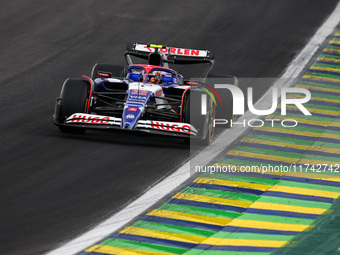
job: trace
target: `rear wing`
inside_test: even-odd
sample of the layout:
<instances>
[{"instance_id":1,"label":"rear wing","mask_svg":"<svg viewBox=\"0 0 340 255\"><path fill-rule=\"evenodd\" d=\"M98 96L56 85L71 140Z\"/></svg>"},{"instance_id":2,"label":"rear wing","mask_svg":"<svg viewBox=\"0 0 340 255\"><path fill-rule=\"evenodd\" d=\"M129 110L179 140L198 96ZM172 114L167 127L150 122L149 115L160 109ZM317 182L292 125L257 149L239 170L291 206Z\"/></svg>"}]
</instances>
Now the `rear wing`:
<instances>
[{"instance_id":1,"label":"rear wing","mask_svg":"<svg viewBox=\"0 0 340 255\"><path fill-rule=\"evenodd\" d=\"M129 54L139 58L144 59L148 59L149 54L157 51L166 55L167 59L166 62L176 64L192 64L205 63L209 63L213 64L214 60L213 56L212 56L210 51L206 50L202 50L182 48L159 45L138 43L128 43L127 46L127 50L125 53L125 57L129 65L133 64L129 59Z\"/></svg>"},{"instance_id":2,"label":"rear wing","mask_svg":"<svg viewBox=\"0 0 340 255\"><path fill-rule=\"evenodd\" d=\"M207 66L200 77L205 79L212 68L214 63L214 59L210 51L206 50L202 50L183 48L173 47L169 47L162 45L137 43L131 44L130 42L127 46L127 50L124 55L128 65L136 64L132 60L132 56L142 59L148 60L150 54L157 52L163 54L162 61L164 67L169 67L169 63L176 65L206 64Z\"/></svg>"}]
</instances>

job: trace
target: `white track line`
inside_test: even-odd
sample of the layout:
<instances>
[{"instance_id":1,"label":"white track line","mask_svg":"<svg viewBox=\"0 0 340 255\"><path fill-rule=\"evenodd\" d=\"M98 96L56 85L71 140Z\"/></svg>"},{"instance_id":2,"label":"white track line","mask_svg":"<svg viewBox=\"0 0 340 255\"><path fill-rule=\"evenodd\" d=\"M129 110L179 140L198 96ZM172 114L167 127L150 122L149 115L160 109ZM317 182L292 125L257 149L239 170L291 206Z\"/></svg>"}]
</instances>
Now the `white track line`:
<instances>
[{"instance_id":1,"label":"white track line","mask_svg":"<svg viewBox=\"0 0 340 255\"><path fill-rule=\"evenodd\" d=\"M118 230L166 196L173 191L190 177L190 164L194 164L198 166L202 166L208 164L213 158L224 150L249 128L242 129L233 129L224 131L213 143L189 161L187 162L167 178L158 183L137 199L109 218L85 233L54 250L45 255L68 255L78 253L85 249L91 245L99 242ZM272 86L280 88L292 86L293 78L299 77L298 76L312 58L327 37L331 35L340 20L340 1L333 12L319 29L302 51L299 53L289 65L281 78L286 78L283 82L281 79ZM271 98L272 94L270 89L260 98L256 104L256 109L268 109L271 105ZM256 117L248 111L237 121L240 122L244 119L248 119Z\"/></svg>"}]
</instances>

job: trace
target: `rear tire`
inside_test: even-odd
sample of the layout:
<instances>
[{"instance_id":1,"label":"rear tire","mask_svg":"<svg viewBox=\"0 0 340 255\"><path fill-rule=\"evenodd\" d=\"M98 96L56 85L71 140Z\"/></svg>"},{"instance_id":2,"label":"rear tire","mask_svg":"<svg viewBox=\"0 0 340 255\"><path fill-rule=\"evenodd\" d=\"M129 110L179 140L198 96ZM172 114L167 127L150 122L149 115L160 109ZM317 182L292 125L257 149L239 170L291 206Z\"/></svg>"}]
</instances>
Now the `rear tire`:
<instances>
[{"instance_id":1,"label":"rear tire","mask_svg":"<svg viewBox=\"0 0 340 255\"><path fill-rule=\"evenodd\" d=\"M61 102L55 113L57 122L61 124L65 122L68 117L75 113L86 113L87 110L88 100L90 89L90 85L88 81L83 79L67 79L64 83L61 91L60 102ZM72 127L64 126L60 125L59 128L62 132L67 133L75 133L80 134L85 132L85 128L79 127Z\"/></svg>"},{"instance_id":2,"label":"rear tire","mask_svg":"<svg viewBox=\"0 0 340 255\"><path fill-rule=\"evenodd\" d=\"M233 113L233 98L232 94L229 90L225 89L221 89L215 88L216 92L217 92L221 99L222 105L220 103L217 97L216 100L217 102L215 118L216 120L218 119L227 120L229 121L225 124L218 124L214 127L219 128L230 128L231 126L231 120L235 120ZM209 73L208 79L209 77L209 82L212 87L216 83L233 84L237 87L238 82L236 77L230 75L210 74ZM223 83L222 81L223 78Z\"/></svg>"},{"instance_id":3,"label":"rear tire","mask_svg":"<svg viewBox=\"0 0 340 255\"><path fill-rule=\"evenodd\" d=\"M226 90L227 89L216 89L216 90L220 97L222 102L222 105L220 105L220 102L217 102L216 112L215 119L224 119L228 121L226 124L218 124L217 123L216 128L230 128L231 126L231 120L234 120L233 113L233 98L231 92Z\"/></svg>"},{"instance_id":4,"label":"rear tire","mask_svg":"<svg viewBox=\"0 0 340 255\"><path fill-rule=\"evenodd\" d=\"M108 78L115 77L125 77L126 75L124 66L105 64L100 64L98 63L94 65L91 74L91 79L94 80L97 78L105 78L105 77L100 76L99 77L98 72L102 72L110 74L110 77L106 77Z\"/></svg>"}]
</instances>

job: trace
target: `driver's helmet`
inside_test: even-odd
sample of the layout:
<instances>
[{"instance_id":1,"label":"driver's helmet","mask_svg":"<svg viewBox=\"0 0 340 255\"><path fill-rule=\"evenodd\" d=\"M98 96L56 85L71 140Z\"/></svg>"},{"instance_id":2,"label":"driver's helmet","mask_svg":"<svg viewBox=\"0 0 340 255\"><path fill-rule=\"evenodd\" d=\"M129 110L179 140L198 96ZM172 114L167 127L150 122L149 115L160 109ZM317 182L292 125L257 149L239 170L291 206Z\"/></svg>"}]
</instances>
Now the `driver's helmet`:
<instances>
[{"instance_id":1,"label":"driver's helmet","mask_svg":"<svg viewBox=\"0 0 340 255\"><path fill-rule=\"evenodd\" d=\"M154 71L148 74L148 82L158 84L162 83L161 76L161 72L159 71Z\"/></svg>"}]
</instances>

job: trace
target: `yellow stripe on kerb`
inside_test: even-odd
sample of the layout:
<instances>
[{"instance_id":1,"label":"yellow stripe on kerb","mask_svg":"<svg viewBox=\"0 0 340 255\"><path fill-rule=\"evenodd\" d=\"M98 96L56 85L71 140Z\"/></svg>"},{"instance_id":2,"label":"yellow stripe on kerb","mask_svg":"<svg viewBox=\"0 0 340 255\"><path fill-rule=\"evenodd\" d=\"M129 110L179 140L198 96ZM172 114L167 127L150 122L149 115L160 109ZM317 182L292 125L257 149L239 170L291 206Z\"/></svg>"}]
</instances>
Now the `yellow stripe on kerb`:
<instances>
[{"instance_id":1,"label":"yellow stripe on kerb","mask_svg":"<svg viewBox=\"0 0 340 255\"><path fill-rule=\"evenodd\" d=\"M137 235L141 236L148 237L163 239L177 241L182 242L193 243L197 244L205 240L206 238L207 237L188 235L184 234L172 233L163 231L155 230L151 230L142 228L134 227L127 227L121 231L119 232L125 234Z\"/></svg>"},{"instance_id":2,"label":"yellow stripe on kerb","mask_svg":"<svg viewBox=\"0 0 340 255\"><path fill-rule=\"evenodd\" d=\"M303 213L314 214L319 215L328 210L326 209L314 208L306 207L294 206L290 205L278 204L263 202L259 202L255 201L249 208L253 208L260 209L270 210L285 211L290 212Z\"/></svg>"},{"instance_id":3,"label":"yellow stripe on kerb","mask_svg":"<svg viewBox=\"0 0 340 255\"><path fill-rule=\"evenodd\" d=\"M288 241L284 241L266 240L257 240L241 239L237 239L219 238L211 237L202 242L202 244L212 245L216 245L237 246L242 246L263 247L273 247L277 248L282 246L286 244Z\"/></svg>"},{"instance_id":4,"label":"yellow stripe on kerb","mask_svg":"<svg viewBox=\"0 0 340 255\"><path fill-rule=\"evenodd\" d=\"M321 137L334 139L339 140L340 140L340 135L333 134L329 133L323 133L319 136ZM338 161L339 163L340 161L340 160Z\"/></svg>"},{"instance_id":5,"label":"yellow stripe on kerb","mask_svg":"<svg viewBox=\"0 0 340 255\"><path fill-rule=\"evenodd\" d=\"M223 205L238 206L244 207L248 207L251 203L252 202L249 202L238 200L229 199L216 197L212 197L200 195L184 193L179 193L174 196L173 197L173 198L178 199L182 199L192 201L202 202L207 203Z\"/></svg>"},{"instance_id":6,"label":"yellow stripe on kerb","mask_svg":"<svg viewBox=\"0 0 340 255\"><path fill-rule=\"evenodd\" d=\"M320 61L332 62L336 63L340 63L340 60L339 59L335 59L329 58L318 57L317 60Z\"/></svg>"},{"instance_id":7,"label":"yellow stripe on kerb","mask_svg":"<svg viewBox=\"0 0 340 255\"><path fill-rule=\"evenodd\" d=\"M340 71L340 69L333 68L329 68L316 66L312 66L308 69L315 70L326 71L335 72L339 73Z\"/></svg>"},{"instance_id":8,"label":"yellow stripe on kerb","mask_svg":"<svg viewBox=\"0 0 340 255\"><path fill-rule=\"evenodd\" d=\"M173 255L173 253L161 252L157 251L149 251L136 249L126 248L115 247L106 245L95 245L84 251L89 252L93 252L106 254L115 255Z\"/></svg>"},{"instance_id":9,"label":"yellow stripe on kerb","mask_svg":"<svg viewBox=\"0 0 340 255\"><path fill-rule=\"evenodd\" d=\"M327 127L329 126L340 127L340 122L333 122L321 121L298 118L295 118L295 117L291 119L293 119L299 123L302 123L315 125ZM263 127L261 127L261 130L270 132L270 130L273 130L273 131L272 132L286 133L285 132L283 128L281 129L276 128L277 132L276 130L275 132L271 126L270 129ZM283 120L287 119L287 117L278 115L270 115L265 118L270 119L276 119ZM307 133L308 132L303 132L299 131L297 132L302 132L298 135L303 135ZM281 130L283 131L278 131ZM288 129L287 127L286 129ZM309 136L308 134L307 136Z\"/></svg>"},{"instance_id":10,"label":"yellow stripe on kerb","mask_svg":"<svg viewBox=\"0 0 340 255\"><path fill-rule=\"evenodd\" d=\"M340 82L340 79L332 78L323 77L310 75L303 75L302 78L311 79L320 80L327 81L336 82Z\"/></svg>"},{"instance_id":11,"label":"yellow stripe on kerb","mask_svg":"<svg viewBox=\"0 0 340 255\"><path fill-rule=\"evenodd\" d=\"M276 185L275 185L271 187L270 191L275 191L288 193L304 195L315 196L331 198L338 198L340 194L340 193L336 192L327 191L308 189L284 186Z\"/></svg>"},{"instance_id":12,"label":"yellow stripe on kerb","mask_svg":"<svg viewBox=\"0 0 340 255\"><path fill-rule=\"evenodd\" d=\"M312 96L310 100L319 101L329 102L336 103L340 103L340 100L328 98L314 97ZM292 94L288 94L287 98L305 98L302 96Z\"/></svg>"},{"instance_id":13,"label":"yellow stripe on kerb","mask_svg":"<svg viewBox=\"0 0 340 255\"><path fill-rule=\"evenodd\" d=\"M339 149L334 148L330 148L321 146L316 146L304 145L296 144L281 142L272 141L268 140L264 140L252 138L246 138L248 137L241 139L241 142L257 144L260 144L274 146L286 148L290 148L303 150L316 151L324 152L328 153L333 154L340 154L340 147ZM340 157L340 155L339 155L339 159Z\"/></svg>"},{"instance_id":14,"label":"yellow stripe on kerb","mask_svg":"<svg viewBox=\"0 0 340 255\"><path fill-rule=\"evenodd\" d=\"M333 89L321 87L313 86L311 86L299 84L294 87L296 87L315 90L322 91L324 91L338 93L340 94L340 89Z\"/></svg>"},{"instance_id":15,"label":"yellow stripe on kerb","mask_svg":"<svg viewBox=\"0 0 340 255\"><path fill-rule=\"evenodd\" d=\"M259 128L254 128L254 130L264 131L269 132L281 133L288 134L304 136L313 137L319 137L320 135L320 133L311 132L303 131L293 130L286 128L282 128L264 127L257 127ZM279 119L283 116L274 116L275 118ZM294 118L295 120L299 122L298 120Z\"/></svg>"},{"instance_id":16,"label":"yellow stripe on kerb","mask_svg":"<svg viewBox=\"0 0 340 255\"><path fill-rule=\"evenodd\" d=\"M309 225L295 224L279 223L260 221L250 220L246 220L237 218L232 221L228 226L242 227L245 228L266 229L274 230L289 231L302 231L309 227Z\"/></svg>"},{"instance_id":17,"label":"yellow stripe on kerb","mask_svg":"<svg viewBox=\"0 0 340 255\"><path fill-rule=\"evenodd\" d=\"M227 153L227 155L231 155L244 157L253 158L260 158L266 160L270 160L274 161L290 163L295 164L308 164L312 165L323 164L333 165L336 164L340 164L339 160L336 158L334 158L334 161L324 160L303 159L287 157L273 155L249 152L232 150ZM323 137L327 137L326 135Z\"/></svg>"},{"instance_id":18,"label":"yellow stripe on kerb","mask_svg":"<svg viewBox=\"0 0 340 255\"><path fill-rule=\"evenodd\" d=\"M266 154L254 153L249 152L241 151L230 150L227 154L228 155L240 156L244 157L255 158L260 158L266 160L270 160L289 163L295 164L297 163L299 159L298 158L294 158L279 156Z\"/></svg>"},{"instance_id":19,"label":"yellow stripe on kerb","mask_svg":"<svg viewBox=\"0 0 340 255\"><path fill-rule=\"evenodd\" d=\"M300 159L297 164L301 164L318 165L318 164L332 166L334 168L336 168L335 164L336 164L340 165L339 160L335 158L334 157L334 161L315 160L311 159ZM321 169L318 171L322 171ZM340 174L339 177L340 179Z\"/></svg>"},{"instance_id":20,"label":"yellow stripe on kerb","mask_svg":"<svg viewBox=\"0 0 340 255\"><path fill-rule=\"evenodd\" d=\"M216 225L225 226L232 220L230 219L223 218L204 216L186 213L178 212L163 210L154 210L149 213L146 214L154 216L167 218L181 220L194 222L201 223L212 224Z\"/></svg>"},{"instance_id":21,"label":"yellow stripe on kerb","mask_svg":"<svg viewBox=\"0 0 340 255\"><path fill-rule=\"evenodd\" d=\"M332 127L340 127L340 123L338 122L332 122L332 124L331 122L329 126Z\"/></svg>"},{"instance_id":22,"label":"yellow stripe on kerb","mask_svg":"<svg viewBox=\"0 0 340 255\"><path fill-rule=\"evenodd\" d=\"M339 111L324 110L322 109L313 108L305 107L310 113L315 113L327 115L338 116L339 112ZM297 106L293 106L287 105L286 108L288 110L293 110L300 111L300 110ZM281 107L281 105L280 105L276 108L280 109Z\"/></svg>"},{"instance_id":23,"label":"yellow stripe on kerb","mask_svg":"<svg viewBox=\"0 0 340 255\"><path fill-rule=\"evenodd\" d=\"M332 49L327 49L327 48L322 51L324 52L336 53L340 53L340 50Z\"/></svg>"},{"instance_id":24,"label":"yellow stripe on kerb","mask_svg":"<svg viewBox=\"0 0 340 255\"><path fill-rule=\"evenodd\" d=\"M329 153L336 154L340 154L340 149L328 148L329 147L317 146L310 146L312 147L308 148L308 150L313 151L317 151ZM340 155L339 156L340 158Z\"/></svg>"},{"instance_id":25,"label":"yellow stripe on kerb","mask_svg":"<svg viewBox=\"0 0 340 255\"><path fill-rule=\"evenodd\" d=\"M254 130L264 131L268 132L272 132L288 134L304 136L313 137L321 137L334 139L338 140L340 139L340 135L338 135L327 133L319 133L303 131L293 130L287 128L285 129L281 128L265 127L256 127L258 128L254 128ZM302 121L305 119L301 119L293 118L298 122L319 125L324 126L322 125L329 126L334 126L335 123L323 122L317 121ZM271 118L284 119L284 117L282 116L268 116L266 117ZM340 125L340 123L337 123L336 126ZM330 124L326 125L326 123Z\"/></svg>"},{"instance_id":26,"label":"yellow stripe on kerb","mask_svg":"<svg viewBox=\"0 0 340 255\"><path fill-rule=\"evenodd\" d=\"M252 138L246 138L248 137L241 139L241 142L243 142L257 144L261 144L266 145L277 146L281 147L298 149L302 150L306 150L311 146L307 145L302 145L290 143L280 142L272 141L268 140L264 140Z\"/></svg>"},{"instance_id":27,"label":"yellow stripe on kerb","mask_svg":"<svg viewBox=\"0 0 340 255\"><path fill-rule=\"evenodd\" d=\"M272 186L268 185L260 184L243 182L233 181L224 180L208 178L199 178L195 180L194 181L194 182L199 183L210 184L215 185L219 185L233 187L238 187L243 188L260 190L265 191Z\"/></svg>"},{"instance_id":28,"label":"yellow stripe on kerb","mask_svg":"<svg viewBox=\"0 0 340 255\"><path fill-rule=\"evenodd\" d=\"M340 45L340 41L332 40L328 42L331 44L336 44Z\"/></svg>"}]
</instances>

